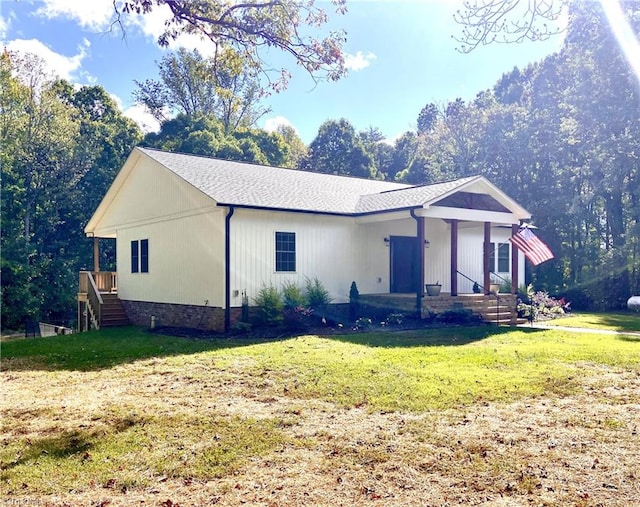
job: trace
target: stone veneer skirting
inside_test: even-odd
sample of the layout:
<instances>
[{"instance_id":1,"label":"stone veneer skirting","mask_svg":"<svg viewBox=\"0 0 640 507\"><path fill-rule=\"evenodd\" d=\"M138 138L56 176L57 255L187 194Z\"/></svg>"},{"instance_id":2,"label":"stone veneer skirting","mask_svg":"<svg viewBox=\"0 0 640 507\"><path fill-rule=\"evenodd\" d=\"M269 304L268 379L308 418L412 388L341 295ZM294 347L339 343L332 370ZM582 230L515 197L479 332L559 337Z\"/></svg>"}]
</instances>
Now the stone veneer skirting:
<instances>
[{"instance_id":1,"label":"stone veneer skirting","mask_svg":"<svg viewBox=\"0 0 640 507\"><path fill-rule=\"evenodd\" d=\"M215 331L224 332L225 311L219 307L215 307L192 305L123 300L122 303L129 320L135 325L151 327L151 316L155 317L156 326L182 327ZM234 312L232 308L231 318L237 320L239 312Z\"/></svg>"}]
</instances>

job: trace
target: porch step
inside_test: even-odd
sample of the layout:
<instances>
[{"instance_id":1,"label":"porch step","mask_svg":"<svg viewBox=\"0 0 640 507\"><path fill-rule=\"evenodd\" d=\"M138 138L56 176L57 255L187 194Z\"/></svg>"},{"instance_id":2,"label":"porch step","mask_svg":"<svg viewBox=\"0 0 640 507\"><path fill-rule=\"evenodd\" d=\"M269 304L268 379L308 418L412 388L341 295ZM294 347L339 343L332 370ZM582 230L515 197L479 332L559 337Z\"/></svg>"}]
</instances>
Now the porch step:
<instances>
[{"instance_id":1,"label":"porch step","mask_svg":"<svg viewBox=\"0 0 640 507\"><path fill-rule=\"evenodd\" d=\"M513 322L515 317L514 312L511 308L505 307L488 306L474 309L474 312L480 315L482 320L489 323L510 324Z\"/></svg>"},{"instance_id":2,"label":"porch step","mask_svg":"<svg viewBox=\"0 0 640 507\"><path fill-rule=\"evenodd\" d=\"M515 313L515 309L500 300L496 300L495 296L488 297L482 294L475 294L471 295L465 295L459 300L463 301L463 306L479 316L483 322L500 325L514 325L518 322Z\"/></svg>"},{"instance_id":3,"label":"porch step","mask_svg":"<svg viewBox=\"0 0 640 507\"><path fill-rule=\"evenodd\" d=\"M101 309L101 320L100 327L113 327L130 325L130 322L127 316L121 301L115 293L103 293L101 295L104 302Z\"/></svg>"}]
</instances>

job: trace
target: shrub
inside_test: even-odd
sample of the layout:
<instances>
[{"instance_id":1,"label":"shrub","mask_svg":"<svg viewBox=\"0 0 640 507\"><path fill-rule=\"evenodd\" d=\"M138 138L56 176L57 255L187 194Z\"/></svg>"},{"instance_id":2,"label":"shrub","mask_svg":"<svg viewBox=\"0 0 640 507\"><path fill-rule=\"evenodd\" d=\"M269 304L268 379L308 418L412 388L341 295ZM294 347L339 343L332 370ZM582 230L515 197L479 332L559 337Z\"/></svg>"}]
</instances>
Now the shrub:
<instances>
[{"instance_id":1,"label":"shrub","mask_svg":"<svg viewBox=\"0 0 640 507\"><path fill-rule=\"evenodd\" d=\"M518 315L521 317L526 317L532 320L541 320L554 318L569 312L571 308L571 303L567 301L563 298L557 299L551 296L545 291L541 291L533 292L530 285L527 291L530 295L528 300L519 300L517 305Z\"/></svg>"},{"instance_id":2,"label":"shrub","mask_svg":"<svg viewBox=\"0 0 640 507\"><path fill-rule=\"evenodd\" d=\"M319 314L323 313L332 300L329 293L317 277L313 279L306 278L306 295L308 306Z\"/></svg>"},{"instance_id":3,"label":"shrub","mask_svg":"<svg viewBox=\"0 0 640 507\"><path fill-rule=\"evenodd\" d=\"M355 331L367 329L371 327L373 322L371 318L369 318L361 317L356 320L352 329Z\"/></svg>"},{"instance_id":4,"label":"shrub","mask_svg":"<svg viewBox=\"0 0 640 507\"><path fill-rule=\"evenodd\" d=\"M282 309L283 311L283 304L281 296L277 288L270 286L263 286L259 291L257 296L254 300L255 304L260 308L259 313L261 322L265 324L276 325L282 322L283 318Z\"/></svg>"},{"instance_id":5,"label":"shrub","mask_svg":"<svg viewBox=\"0 0 640 507\"><path fill-rule=\"evenodd\" d=\"M292 309L300 307L304 307L306 303L306 299L301 288L296 284L292 282L288 281L283 284L282 291L282 296L283 304L285 309Z\"/></svg>"},{"instance_id":6,"label":"shrub","mask_svg":"<svg viewBox=\"0 0 640 507\"><path fill-rule=\"evenodd\" d=\"M358 316L360 309L359 296L359 292L355 281L353 281L350 287L349 296L349 315L351 320L355 320Z\"/></svg>"},{"instance_id":7,"label":"shrub","mask_svg":"<svg viewBox=\"0 0 640 507\"><path fill-rule=\"evenodd\" d=\"M301 306L290 308L284 308L283 315L285 326L293 330L299 330L309 328L313 314L313 309Z\"/></svg>"},{"instance_id":8,"label":"shrub","mask_svg":"<svg viewBox=\"0 0 640 507\"><path fill-rule=\"evenodd\" d=\"M252 325L247 322L239 321L237 322L231 326L231 332L235 334L243 334L247 333L252 330Z\"/></svg>"},{"instance_id":9,"label":"shrub","mask_svg":"<svg viewBox=\"0 0 640 507\"><path fill-rule=\"evenodd\" d=\"M402 313L392 313L387 316L387 317L383 323L390 326L397 325L402 325L403 322L406 316Z\"/></svg>"}]
</instances>

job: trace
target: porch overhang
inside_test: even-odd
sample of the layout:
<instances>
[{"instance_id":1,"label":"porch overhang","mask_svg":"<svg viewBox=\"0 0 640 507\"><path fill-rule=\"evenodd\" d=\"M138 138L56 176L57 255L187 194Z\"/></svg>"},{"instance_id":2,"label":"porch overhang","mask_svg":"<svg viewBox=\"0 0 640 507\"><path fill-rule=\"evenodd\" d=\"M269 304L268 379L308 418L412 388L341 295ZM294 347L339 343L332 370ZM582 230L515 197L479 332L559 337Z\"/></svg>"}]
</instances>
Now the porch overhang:
<instances>
[{"instance_id":1,"label":"porch overhang","mask_svg":"<svg viewBox=\"0 0 640 507\"><path fill-rule=\"evenodd\" d=\"M433 205L424 207L414 212L419 216L426 218L437 218L445 220L453 220L473 222L490 222L494 224L501 224L505 225L518 224L522 221L530 218L529 214L518 214L483 210L456 208Z\"/></svg>"}]
</instances>

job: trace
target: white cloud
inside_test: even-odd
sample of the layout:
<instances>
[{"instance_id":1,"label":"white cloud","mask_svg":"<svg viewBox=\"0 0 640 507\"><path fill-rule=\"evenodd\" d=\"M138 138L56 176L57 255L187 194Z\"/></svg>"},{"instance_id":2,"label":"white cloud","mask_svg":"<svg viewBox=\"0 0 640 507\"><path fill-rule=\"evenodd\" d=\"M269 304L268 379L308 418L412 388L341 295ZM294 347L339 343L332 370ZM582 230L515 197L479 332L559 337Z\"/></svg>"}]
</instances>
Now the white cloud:
<instances>
[{"instance_id":1,"label":"white cloud","mask_svg":"<svg viewBox=\"0 0 640 507\"><path fill-rule=\"evenodd\" d=\"M381 141L382 143L387 144L391 146L395 146L396 142L407 132L405 131L398 133L391 137L387 137Z\"/></svg>"},{"instance_id":2,"label":"white cloud","mask_svg":"<svg viewBox=\"0 0 640 507\"><path fill-rule=\"evenodd\" d=\"M120 30L119 26L112 26L116 18L113 0L43 0L43 6L37 10L36 14L47 19L60 18L70 19L78 23L81 27L97 31ZM125 32L129 30L139 30L142 34L155 42L165 29L165 23L172 15L170 8L166 4L154 5L152 11L143 15L131 13L122 14L120 21ZM169 48L174 50L181 47L191 50L196 49L205 56L212 56L215 50L215 45L209 40L197 34L185 34L180 36L174 41L170 41ZM118 8L122 7L121 2L117 2Z\"/></svg>"},{"instance_id":3,"label":"white cloud","mask_svg":"<svg viewBox=\"0 0 640 507\"><path fill-rule=\"evenodd\" d=\"M137 123L140 128L144 133L157 132L160 130L160 123L150 114L146 110L143 105L136 104L123 111L123 115ZM122 111L122 103L118 98L112 95L112 96L116 101Z\"/></svg>"},{"instance_id":4,"label":"white cloud","mask_svg":"<svg viewBox=\"0 0 640 507\"><path fill-rule=\"evenodd\" d=\"M0 15L0 40L5 40L11 23L10 20L5 19L4 17Z\"/></svg>"},{"instance_id":5,"label":"white cloud","mask_svg":"<svg viewBox=\"0 0 640 507\"><path fill-rule=\"evenodd\" d=\"M165 22L170 18L172 14L169 7L163 4L155 7L150 13L144 15L132 16L129 21L139 29L141 30L144 35L156 42L158 38L165 30ZM182 47L188 50L192 50L197 49L203 56L208 57L213 56L215 49L215 45L208 39L198 34L182 34L175 41L169 40L169 49L173 50Z\"/></svg>"},{"instance_id":6,"label":"white cloud","mask_svg":"<svg viewBox=\"0 0 640 507\"><path fill-rule=\"evenodd\" d=\"M374 53L370 52L365 55L362 51L357 51L356 55L348 54L350 53L345 54L345 67L348 69L356 72L364 69L370 65L372 61L377 58Z\"/></svg>"},{"instance_id":7,"label":"white cloud","mask_svg":"<svg viewBox=\"0 0 640 507\"><path fill-rule=\"evenodd\" d=\"M68 18L78 22L84 28L88 28L94 30L103 30L109 26L114 17L115 12L112 0L43 0L43 4L36 12L37 15L50 19L57 18Z\"/></svg>"},{"instance_id":8,"label":"white cloud","mask_svg":"<svg viewBox=\"0 0 640 507\"><path fill-rule=\"evenodd\" d=\"M82 43L78 48L78 54L71 56L66 56L55 52L40 41L36 39L16 39L8 42L5 46L7 50L23 53L31 53L36 55L42 59L45 67L44 71L48 74L73 82L78 82L82 80L89 82L95 81L94 78L85 72L81 71L81 65L83 60L87 55L87 51L90 46L89 40L84 39Z\"/></svg>"},{"instance_id":9,"label":"white cloud","mask_svg":"<svg viewBox=\"0 0 640 507\"><path fill-rule=\"evenodd\" d=\"M267 118L264 122L264 129L268 132L273 132L277 130L281 126L289 126L293 128L297 131L294 126L286 117L282 116L275 116L277 117Z\"/></svg>"}]
</instances>

